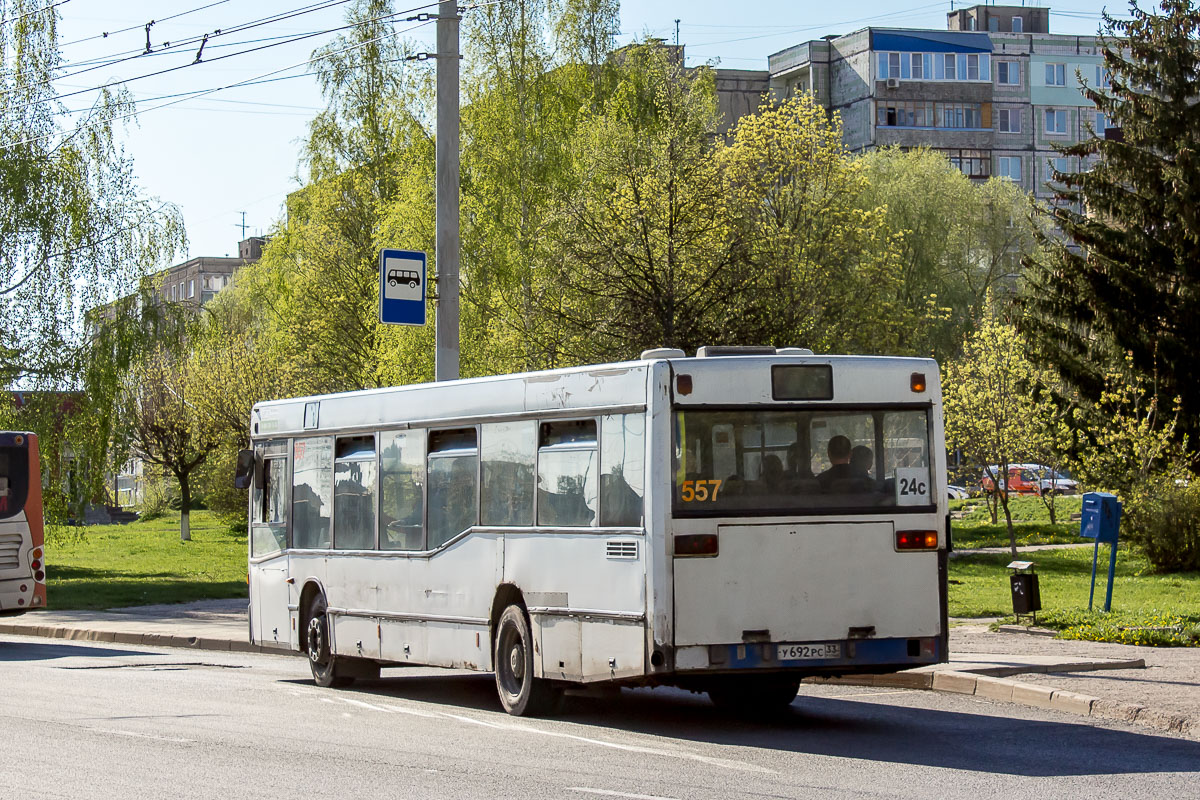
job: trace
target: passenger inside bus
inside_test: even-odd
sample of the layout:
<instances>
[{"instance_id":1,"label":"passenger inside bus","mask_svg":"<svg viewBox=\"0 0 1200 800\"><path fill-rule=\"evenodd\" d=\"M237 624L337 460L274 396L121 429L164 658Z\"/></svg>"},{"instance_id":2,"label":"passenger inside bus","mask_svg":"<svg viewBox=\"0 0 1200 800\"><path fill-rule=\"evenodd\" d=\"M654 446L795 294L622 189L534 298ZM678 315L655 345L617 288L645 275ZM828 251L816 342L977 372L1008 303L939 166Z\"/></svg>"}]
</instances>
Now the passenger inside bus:
<instances>
[{"instance_id":1,"label":"passenger inside bus","mask_svg":"<svg viewBox=\"0 0 1200 800\"><path fill-rule=\"evenodd\" d=\"M851 469L855 477L865 479L871 479L870 473L873 463L873 454L871 448L864 445L860 445L854 447L851 453L850 464Z\"/></svg>"},{"instance_id":2,"label":"passenger inside bus","mask_svg":"<svg viewBox=\"0 0 1200 800\"><path fill-rule=\"evenodd\" d=\"M854 478L854 474L850 463L852 447L850 439L843 435L836 435L829 440L827 452L831 467L820 474L817 479L823 491L832 491L835 481L842 481Z\"/></svg>"}]
</instances>

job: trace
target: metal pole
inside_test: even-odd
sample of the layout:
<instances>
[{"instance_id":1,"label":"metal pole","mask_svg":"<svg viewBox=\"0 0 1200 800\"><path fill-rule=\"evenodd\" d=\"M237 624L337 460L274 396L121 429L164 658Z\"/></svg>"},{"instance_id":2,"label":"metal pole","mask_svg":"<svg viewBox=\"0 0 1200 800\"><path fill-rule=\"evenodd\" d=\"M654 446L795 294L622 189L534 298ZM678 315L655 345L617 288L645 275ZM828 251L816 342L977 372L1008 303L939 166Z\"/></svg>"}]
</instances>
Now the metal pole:
<instances>
[{"instance_id":1,"label":"metal pole","mask_svg":"<svg viewBox=\"0 0 1200 800\"><path fill-rule=\"evenodd\" d=\"M459 22L457 0L440 0L436 28L437 47L436 88L436 243L437 285L435 381L453 380L459 378L459 274L460 258L459 217L460 146L459 123Z\"/></svg>"},{"instance_id":2,"label":"metal pole","mask_svg":"<svg viewBox=\"0 0 1200 800\"><path fill-rule=\"evenodd\" d=\"M1093 561L1091 577L1091 586L1089 594L1089 601L1088 610L1092 612L1096 578L1099 540L1097 535L1094 546Z\"/></svg>"},{"instance_id":3,"label":"metal pole","mask_svg":"<svg viewBox=\"0 0 1200 800\"><path fill-rule=\"evenodd\" d=\"M1110 560L1108 574L1104 612L1107 613L1111 611L1111 603L1115 573L1116 551L1117 544L1115 541L1110 543Z\"/></svg>"}]
</instances>

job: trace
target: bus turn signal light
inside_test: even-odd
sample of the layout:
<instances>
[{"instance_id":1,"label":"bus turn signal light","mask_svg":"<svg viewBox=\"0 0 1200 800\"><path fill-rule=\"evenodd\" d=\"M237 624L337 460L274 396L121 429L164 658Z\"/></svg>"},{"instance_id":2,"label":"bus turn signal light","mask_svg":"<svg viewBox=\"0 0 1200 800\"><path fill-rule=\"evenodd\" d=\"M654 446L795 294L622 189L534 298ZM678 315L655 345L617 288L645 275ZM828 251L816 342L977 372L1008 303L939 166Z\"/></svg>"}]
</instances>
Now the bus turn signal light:
<instances>
[{"instance_id":1,"label":"bus turn signal light","mask_svg":"<svg viewBox=\"0 0 1200 800\"><path fill-rule=\"evenodd\" d=\"M936 550L938 546L938 533L934 531L896 531L896 549L902 551L925 550Z\"/></svg>"},{"instance_id":2,"label":"bus turn signal light","mask_svg":"<svg viewBox=\"0 0 1200 800\"><path fill-rule=\"evenodd\" d=\"M674 556L679 557L710 557L718 555L718 535L714 534L695 534L675 535L674 540Z\"/></svg>"},{"instance_id":3,"label":"bus turn signal light","mask_svg":"<svg viewBox=\"0 0 1200 800\"><path fill-rule=\"evenodd\" d=\"M922 373L917 373L915 372L910 374L910 387L912 392L917 393L921 393L925 391L927 387L926 376Z\"/></svg>"}]
</instances>

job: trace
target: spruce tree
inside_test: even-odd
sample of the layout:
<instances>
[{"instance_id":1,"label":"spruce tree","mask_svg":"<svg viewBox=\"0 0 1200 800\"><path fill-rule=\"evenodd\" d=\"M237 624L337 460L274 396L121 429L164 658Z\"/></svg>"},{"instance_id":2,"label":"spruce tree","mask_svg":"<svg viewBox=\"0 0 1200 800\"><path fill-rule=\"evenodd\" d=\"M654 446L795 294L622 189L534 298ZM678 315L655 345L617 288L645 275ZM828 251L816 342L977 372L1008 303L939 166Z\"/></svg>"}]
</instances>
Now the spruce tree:
<instances>
[{"instance_id":1,"label":"spruce tree","mask_svg":"<svg viewBox=\"0 0 1200 800\"><path fill-rule=\"evenodd\" d=\"M1079 160L1080 172L1053 175L1061 187L1059 202L1040 211L1053 217L1060 232L1041 237L1039 255L1026 260L1027 281L1021 300L1026 312L1023 327L1039 344L1038 355L1059 371L1085 402L1099 399L1107 369L1128 359L1138 378L1149 380L1166 403L1178 396L1182 408L1181 433L1187 433L1191 452L1200 452L1200 219L1200 104L1197 100L1200 71L1200 12L1191 0L1161 0L1161 13L1145 12L1132 1L1129 21L1104 16L1104 64L1111 83L1107 88L1085 79L1083 93L1107 119L1109 130L1096 130L1084 141L1058 150Z\"/></svg>"}]
</instances>

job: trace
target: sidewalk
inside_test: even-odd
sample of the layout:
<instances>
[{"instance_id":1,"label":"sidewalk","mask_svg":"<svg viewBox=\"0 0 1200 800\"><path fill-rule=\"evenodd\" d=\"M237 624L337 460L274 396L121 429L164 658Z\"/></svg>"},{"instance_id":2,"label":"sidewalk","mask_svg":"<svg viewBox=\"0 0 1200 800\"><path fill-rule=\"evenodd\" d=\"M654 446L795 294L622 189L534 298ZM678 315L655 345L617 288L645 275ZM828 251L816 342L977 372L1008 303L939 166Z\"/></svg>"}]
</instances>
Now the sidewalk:
<instances>
[{"instance_id":1,"label":"sidewalk","mask_svg":"<svg viewBox=\"0 0 1200 800\"><path fill-rule=\"evenodd\" d=\"M1200 740L1200 648L1152 648L1090 642L1065 641L1020 631L992 633L985 624L971 621L951 628L950 662L890 675L809 680L846 684L932 690L971 694L1001 702L1012 702L1103 719L1130 722ZM249 644L245 600L218 600L176 605L149 606L109 611L43 611L12 618L0 618L0 633L163 647L185 647L219 651L285 653L289 651Z\"/></svg>"}]
</instances>

